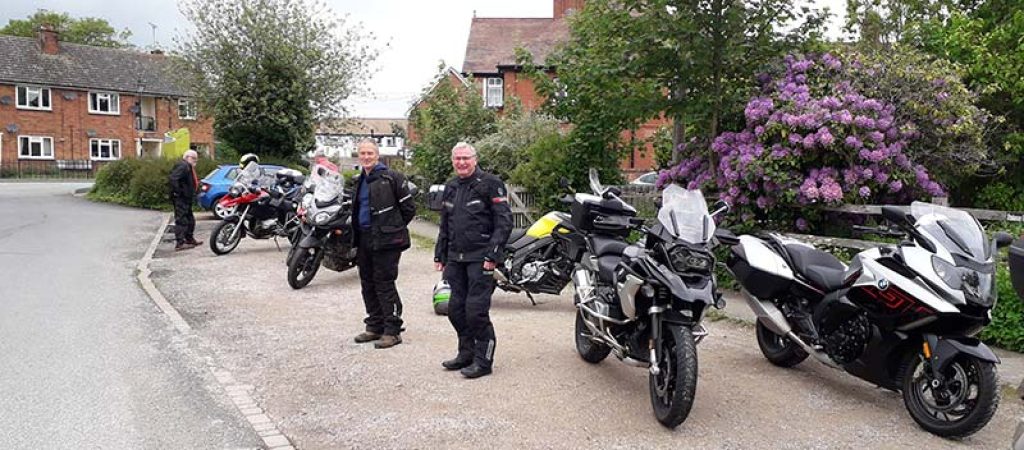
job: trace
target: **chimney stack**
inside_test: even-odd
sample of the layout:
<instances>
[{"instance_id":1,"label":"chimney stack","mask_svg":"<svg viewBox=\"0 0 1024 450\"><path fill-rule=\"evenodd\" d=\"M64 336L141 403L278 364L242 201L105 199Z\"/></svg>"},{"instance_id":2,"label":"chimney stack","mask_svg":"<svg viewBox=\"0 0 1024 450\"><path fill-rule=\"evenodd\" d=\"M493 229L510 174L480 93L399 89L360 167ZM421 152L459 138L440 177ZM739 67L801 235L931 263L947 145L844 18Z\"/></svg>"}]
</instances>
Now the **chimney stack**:
<instances>
[{"instance_id":1,"label":"chimney stack","mask_svg":"<svg viewBox=\"0 0 1024 450\"><path fill-rule=\"evenodd\" d=\"M557 20L570 15L574 12L582 9L585 2L584 0L553 0L553 18Z\"/></svg>"},{"instance_id":2,"label":"chimney stack","mask_svg":"<svg viewBox=\"0 0 1024 450\"><path fill-rule=\"evenodd\" d=\"M58 33L53 25L45 24L40 26L38 33L41 51L46 54L55 55L59 53L59 42Z\"/></svg>"}]
</instances>

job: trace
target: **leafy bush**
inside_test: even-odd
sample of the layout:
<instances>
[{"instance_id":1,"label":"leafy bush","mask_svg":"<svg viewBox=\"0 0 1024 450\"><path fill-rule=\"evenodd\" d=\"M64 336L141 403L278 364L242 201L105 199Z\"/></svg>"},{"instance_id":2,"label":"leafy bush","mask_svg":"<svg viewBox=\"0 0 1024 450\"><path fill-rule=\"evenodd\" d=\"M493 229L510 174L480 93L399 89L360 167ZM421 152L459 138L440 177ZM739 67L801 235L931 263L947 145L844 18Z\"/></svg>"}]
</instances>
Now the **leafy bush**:
<instances>
[{"instance_id":1,"label":"leafy bush","mask_svg":"<svg viewBox=\"0 0 1024 450\"><path fill-rule=\"evenodd\" d=\"M997 285L999 300L992 314L993 322L983 330L980 336L984 341L1008 350L1019 352L1024 352L1024 305L1014 289L1010 280L1008 267L1004 264L1000 264L997 273Z\"/></svg>"},{"instance_id":2,"label":"leafy bush","mask_svg":"<svg viewBox=\"0 0 1024 450\"><path fill-rule=\"evenodd\" d=\"M512 181L524 187L535 196L538 210L547 211L557 209L565 209L565 205L561 204L558 199L564 194L563 190L560 186L559 181L564 175L570 154L566 150L568 139L556 133L542 137L526 150L530 162L516 168L512 175Z\"/></svg>"},{"instance_id":3,"label":"leafy bush","mask_svg":"<svg viewBox=\"0 0 1024 450\"><path fill-rule=\"evenodd\" d=\"M174 162L165 160L149 160L134 173L129 186L128 195L128 203L134 206L159 209L165 208L170 205L168 178Z\"/></svg>"},{"instance_id":4,"label":"leafy bush","mask_svg":"<svg viewBox=\"0 0 1024 450\"><path fill-rule=\"evenodd\" d=\"M92 191L98 195L120 195L126 193L130 182L136 170L143 165L143 161L135 159L124 159L106 164L97 172L96 179Z\"/></svg>"},{"instance_id":5,"label":"leafy bush","mask_svg":"<svg viewBox=\"0 0 1024 450\"><path fill-rule=\"evenodd\" d=\"M809 219L817 219L825 207L847 203L904 203L910 200L944 193L943 187L933 180L926 168L912 160L907 151L919 134L914 124L897 122L895 105L862 94L849 82L843 61L830 54L807 57L786 56L782 76L762 75L762 94L750 100L745 110L746 126L743 131L721 133L710 146L716 161L714 171L703 151L685 150L692 156L660 175L658 186L677 181L689 187L721 191L723 199L735 207L737 216L748 223L756 219L782 221L803 230L810 227Z\"/></svg>"},{"instance_id":6,"label":"leafy bush","mask_svg":"<svg viewBox=\"0 0 1024 450\"><path fill-rule=\"evenodd\" d=\"M498 120L495 132L483 138L477 142L476 147L479 153L479 163L481 168L497 175L504 179L510 179L515 168L528 162L529 154L527 150L531 145L546 136L558 133L558 122L552 117L540 114L519 112L516 108L512 108L513 112L507 111L505 116Z\"/></svg>"}]
</instances>

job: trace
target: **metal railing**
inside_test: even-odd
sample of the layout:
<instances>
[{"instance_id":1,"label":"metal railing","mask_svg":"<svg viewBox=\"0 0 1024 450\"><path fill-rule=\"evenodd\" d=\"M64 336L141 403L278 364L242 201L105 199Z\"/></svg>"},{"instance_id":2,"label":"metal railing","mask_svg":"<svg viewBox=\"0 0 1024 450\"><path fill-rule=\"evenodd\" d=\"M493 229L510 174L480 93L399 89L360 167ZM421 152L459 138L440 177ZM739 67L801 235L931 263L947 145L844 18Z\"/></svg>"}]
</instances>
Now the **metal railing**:
<instances>
[{"instance_id":1,"label":"metal railing","mask_svg":"<svg viewBox=\"0 0 1024 450\"><path fill-rule=\"evenodd\" d=\"M136 129L142 131L156 131L156 122L154 117L148 116L138 116L136 122Z\"/></svg>"},{"instance_id":2,"label":"metal railing","mask_svg":"<svg viewBox=\"0 0 1024 450\"><path fill-rule=\"evenodd\" d=\"M43 160L32 160L20 159L12 161L3 161L0 165L0 178L37 179L92 179L103 165L109 161L95 161L87 159Z\"/></svg>"}]
</instances>

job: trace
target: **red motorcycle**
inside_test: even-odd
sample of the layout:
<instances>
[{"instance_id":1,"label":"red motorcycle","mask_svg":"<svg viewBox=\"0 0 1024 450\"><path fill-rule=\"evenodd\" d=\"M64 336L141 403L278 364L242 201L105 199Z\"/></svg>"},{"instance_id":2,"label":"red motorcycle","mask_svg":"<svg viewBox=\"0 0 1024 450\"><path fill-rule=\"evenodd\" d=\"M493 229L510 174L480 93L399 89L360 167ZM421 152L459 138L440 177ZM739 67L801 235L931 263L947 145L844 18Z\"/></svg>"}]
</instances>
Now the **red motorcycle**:
<instances>
[{"instance_id":1,"label":"red motorcycle","mask_svg":"<svg viewBox=\"0 0 1024 450\"><path fill-rule=\"evenodd\" d=\"M301 173L292 169L284 169L277 172L276 181L268 188L258 183L262 172L257 164L251 163L241 171L227 194L218 202L221 207L234 209L238 213L227 217L213 229L209 241L211 250L218 255L227 254L234 250L244 236L256 239L266 239L292 236L299 223L295 212L298 202L297 196L304 179Z\"/></svg>"}]
</instances>

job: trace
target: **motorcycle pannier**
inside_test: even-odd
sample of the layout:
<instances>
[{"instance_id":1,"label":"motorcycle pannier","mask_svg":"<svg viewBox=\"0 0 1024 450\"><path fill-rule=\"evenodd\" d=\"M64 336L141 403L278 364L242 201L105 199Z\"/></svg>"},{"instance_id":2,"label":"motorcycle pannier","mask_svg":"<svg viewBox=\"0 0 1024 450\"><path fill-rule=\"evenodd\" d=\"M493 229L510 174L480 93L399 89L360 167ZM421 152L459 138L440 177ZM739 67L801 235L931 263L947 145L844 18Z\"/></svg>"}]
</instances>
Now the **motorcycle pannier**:
<instances>
[{"instance_id":1,"label":"motorcycle pannier","mask_svg":"<svg viewBox=\"0 0 1024 450\"><path fill-rule=\"evenodd\" d=\"M635 212L625 208L621 201L608 199L588 200L573 202L571 209L571 223L577 230L624 236L628 236L631 229L628 217L635 217Z\"/></svg>"}]
</instances>

